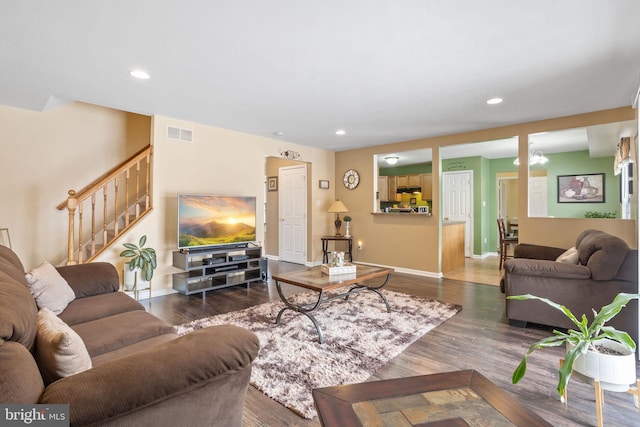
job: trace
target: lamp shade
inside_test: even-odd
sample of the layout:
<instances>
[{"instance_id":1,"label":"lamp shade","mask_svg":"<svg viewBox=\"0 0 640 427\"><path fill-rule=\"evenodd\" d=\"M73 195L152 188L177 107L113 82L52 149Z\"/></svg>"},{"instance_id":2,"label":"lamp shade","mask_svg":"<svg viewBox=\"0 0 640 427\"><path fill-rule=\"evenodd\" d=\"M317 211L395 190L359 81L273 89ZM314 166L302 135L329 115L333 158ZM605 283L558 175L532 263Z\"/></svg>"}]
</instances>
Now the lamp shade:
<instances>
[{"instance_id":1,"label":"lamp shade","mask_svg":"<svg viewBox=\"0 0 640 427\"><path fill-rule=\"evenodd\" d=\"M332 203L328 210L329 213L339 213L350 212L347 208L341 201L337 200Z\"/></svg>"}]
</instances>

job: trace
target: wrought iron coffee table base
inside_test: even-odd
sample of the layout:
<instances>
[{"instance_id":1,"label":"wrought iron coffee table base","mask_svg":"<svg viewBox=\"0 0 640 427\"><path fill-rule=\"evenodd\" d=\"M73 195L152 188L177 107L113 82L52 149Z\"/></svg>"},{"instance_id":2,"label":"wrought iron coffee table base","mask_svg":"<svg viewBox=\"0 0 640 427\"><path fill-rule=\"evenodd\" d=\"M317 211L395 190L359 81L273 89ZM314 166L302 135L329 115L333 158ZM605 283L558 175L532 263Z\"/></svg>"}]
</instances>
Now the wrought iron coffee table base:
<instances>
[{"instance_id":1,"label":"wrought iron coffee table base","mask_svg":"<svg viewBox=\"0 0 640 427\"><path fill-rule=\"evenodd\" d=\"M343 298L346 300L353 294L363 291L370 291L378 294L385 304L387 312L390 313L391 309L387 300L380 290L387 284L390 274L387 273L383 283L378 286L368 286L357 282L349 291L339 294L324 298L324 289L318 290L318 297L316 301L312 303L298 305L291 303L283 293L280 281L274 277L278 294L285 305L278 314L275 323L279 324L282 316L285 311L290 310L300 313L309 318L315 327L318 334L320 344L324 344L324 334L318 322L311 312L315 310L322 304L336 299Z\"/></svg>"}]
</instances>

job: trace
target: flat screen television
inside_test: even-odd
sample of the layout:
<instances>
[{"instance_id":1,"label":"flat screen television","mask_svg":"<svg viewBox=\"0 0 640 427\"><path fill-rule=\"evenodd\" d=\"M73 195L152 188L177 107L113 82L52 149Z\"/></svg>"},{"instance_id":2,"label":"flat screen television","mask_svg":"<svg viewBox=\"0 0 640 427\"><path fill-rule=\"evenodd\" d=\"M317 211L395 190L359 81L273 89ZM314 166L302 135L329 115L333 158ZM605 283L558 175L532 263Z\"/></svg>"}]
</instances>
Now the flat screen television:
<instances>
[{"instance_id":1,"label":"flat screen television","mask_svg":"<svg viewBox=\"0 0 640 427\"><path fill-rule=\"evenodd\" d=\"M231 247L235 246L242 247L256 240L256 196L235 196L192 194L178 194L178 242L179 250L220 246Z\"/></svg>"}]
</instances>

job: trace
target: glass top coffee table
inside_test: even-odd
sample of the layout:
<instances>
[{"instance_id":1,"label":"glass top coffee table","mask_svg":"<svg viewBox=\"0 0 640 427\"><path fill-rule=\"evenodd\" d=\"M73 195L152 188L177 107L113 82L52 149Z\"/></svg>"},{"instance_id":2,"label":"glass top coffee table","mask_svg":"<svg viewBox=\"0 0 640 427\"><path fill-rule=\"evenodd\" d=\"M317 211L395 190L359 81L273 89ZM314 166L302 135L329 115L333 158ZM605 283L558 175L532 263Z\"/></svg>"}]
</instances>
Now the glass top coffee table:
<instances>
[{"instance_id":1,"label":"glass top coffee table","mask_svg":"<svg viewBox=\"0 0 640 427\"><path fill-rule=\"evenodd\" d=\"M432 427L443 426L453 427L460 426L491 426L548 427L552 425L532 411L520 404L516 399L473 369L460 371L378 381L314 389L312 393L321 424L325 427L341 427L387 425Z\"/></svg>"},{"instance_id":2,"label":"glass top coffee table","mask_svg":"<svg viewBox=\"0 0 640 427\"><path fill-rule=\"evenodd\" d=\"M368 266L356 264L356 273L331 275L325 273L318 267L273 275L272 278L275 282L278 293L285 306L278 314L275 323L279 325L284 311L291 310L303 314L311 320L317 331L320 344L324 343L324 336L319 324L311 312L317 309L322 304L340 298L348 299L350 295L363 291L370 291L379 295L386 307L387 312L392 312L387 300L380 290L387 284L390 275L394 270L390 268ZM281 286L282 282L317 292L317 300L311 303L298 305L288 300L284 295ZM327 297L326 292L343 288L351 286L348 291ZM377 278L384 278L382 283L369 286L363 282Z\"/></svg>"}]
</instances>

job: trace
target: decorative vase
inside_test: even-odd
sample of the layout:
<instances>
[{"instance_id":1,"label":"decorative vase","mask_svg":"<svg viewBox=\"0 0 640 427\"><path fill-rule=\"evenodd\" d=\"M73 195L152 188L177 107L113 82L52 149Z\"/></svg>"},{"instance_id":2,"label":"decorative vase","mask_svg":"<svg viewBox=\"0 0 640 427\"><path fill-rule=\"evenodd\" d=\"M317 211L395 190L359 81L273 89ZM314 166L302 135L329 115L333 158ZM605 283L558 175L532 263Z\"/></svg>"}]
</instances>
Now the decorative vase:
<instances>
[{"instance_id":1,"label":"decorative vase","mask_svg":"<svg viewBox=\"0 0 640 427\"><path fill-rule=\"evenodd\" d=\"M350 237L350 221L345 221L345 237Z\"/></svg>"},{"instance_id":2,"label":"decorative vase","mask_svg":"<svg viewBox=\"0 0 640 427\"><path fill-rule=\"evenodd\" d=\"M130 270L129 263L125 263L124 266L123 279L123 283L124 289L128 291L141 290L148 289L150 285L149 281L143 280L140 268L135 268L134 270Z\"/></svg>"},{"instance_id":3,"label":"decorative vase","mask_svg":"<svg viewBox=\"0 0 640 427\"><path fill-rule=\"evenodd\" d=\"M635 352L630 352L621 344L612 340L605 339L599 342L598 346L604 347L621 354L609 354L597 352L590 350L576 358L573 367L573 371L593 380L599 380L601 389L618 392L624 392L628 390L630 385L636 382ZM573 347L572 343L567 343L567 350Z\"/></svg>"}]
</instances>

